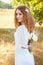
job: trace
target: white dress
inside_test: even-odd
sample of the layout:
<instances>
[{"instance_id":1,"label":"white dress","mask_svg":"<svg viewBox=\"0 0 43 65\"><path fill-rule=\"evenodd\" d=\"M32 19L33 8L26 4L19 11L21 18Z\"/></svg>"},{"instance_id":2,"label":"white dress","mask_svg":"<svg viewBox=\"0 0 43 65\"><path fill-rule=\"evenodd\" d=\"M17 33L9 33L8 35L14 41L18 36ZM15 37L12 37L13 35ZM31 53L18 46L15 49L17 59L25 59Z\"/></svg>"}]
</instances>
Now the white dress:
<instances>
[{"instance_id":1,"label":"white dress","mask_svg":"<svg viewBox=\"0 0 43 65\"><path fill-rule=\"evenodd\" d=\"M33 34L33 38L32 38L35 42L37 40L37 36L35 35L34 34L34 33L31 33L31 35L27 30L27 29L24 25L20 25L22 26L19 26L14 34L15 42L15 65L35 65L34 58L33 54L29 52L27 44L28 44L28 40L32 37L32 34ZM27 48L25 49L23 49L20 47L24 45L26 47L27 45ZM35 39L34 40L34 38L35 38Z\"/></svg>"}]
</instances>

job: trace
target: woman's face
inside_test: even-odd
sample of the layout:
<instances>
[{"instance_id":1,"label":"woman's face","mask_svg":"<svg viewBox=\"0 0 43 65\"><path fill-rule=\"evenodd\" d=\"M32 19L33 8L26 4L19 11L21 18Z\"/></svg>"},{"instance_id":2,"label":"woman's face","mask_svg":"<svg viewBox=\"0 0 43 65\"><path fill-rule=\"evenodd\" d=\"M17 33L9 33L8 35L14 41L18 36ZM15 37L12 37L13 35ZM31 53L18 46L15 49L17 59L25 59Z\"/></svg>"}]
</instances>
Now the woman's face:
<instances>
[{"instance_id":1,"label":"woman's face","mask_svg":"<svg viewBox=\"0 0 43 65\"><path fill-rule=\"evenodd\" d=\"M23 13L19 10L17 8L16 13L16 19L19 21L17 22L22 22L23 20Z\"/></svg>"}]
</instances>

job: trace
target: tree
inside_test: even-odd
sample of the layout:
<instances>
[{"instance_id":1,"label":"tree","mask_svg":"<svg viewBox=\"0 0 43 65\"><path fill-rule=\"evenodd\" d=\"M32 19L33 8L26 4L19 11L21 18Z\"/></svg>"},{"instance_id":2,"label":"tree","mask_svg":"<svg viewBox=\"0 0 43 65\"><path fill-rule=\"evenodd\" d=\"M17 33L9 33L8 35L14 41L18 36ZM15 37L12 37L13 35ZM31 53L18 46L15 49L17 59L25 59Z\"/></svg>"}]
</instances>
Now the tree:
<instances>
[{"instance_id":1,"label":"tree","mask_svg":"<svg viewBox=\"0 0 43 65\"><path fill-rule=\"evenodd\" d=\"M0 8L3 9L12 9L13 7L9 4L5 3L1 1L0 2Z\"/></svg>"}]
</instances>

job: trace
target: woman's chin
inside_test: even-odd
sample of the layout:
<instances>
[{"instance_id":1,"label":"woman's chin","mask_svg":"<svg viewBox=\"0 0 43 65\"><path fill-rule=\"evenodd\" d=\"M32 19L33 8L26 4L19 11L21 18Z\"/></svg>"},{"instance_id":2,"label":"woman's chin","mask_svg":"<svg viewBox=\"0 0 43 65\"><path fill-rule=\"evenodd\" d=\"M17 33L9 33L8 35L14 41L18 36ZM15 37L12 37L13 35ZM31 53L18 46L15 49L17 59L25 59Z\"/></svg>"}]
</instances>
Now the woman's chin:
<instances>
[{"instance_id":1,"label":"woman's chin","mask_svg":"<svg viewBox=\"0 0 43 65\"><path fill-rule=\"evenodd\" d=\"M18 20L18 22L21 22L21 20Z\"/></svg>"}]
</instances>

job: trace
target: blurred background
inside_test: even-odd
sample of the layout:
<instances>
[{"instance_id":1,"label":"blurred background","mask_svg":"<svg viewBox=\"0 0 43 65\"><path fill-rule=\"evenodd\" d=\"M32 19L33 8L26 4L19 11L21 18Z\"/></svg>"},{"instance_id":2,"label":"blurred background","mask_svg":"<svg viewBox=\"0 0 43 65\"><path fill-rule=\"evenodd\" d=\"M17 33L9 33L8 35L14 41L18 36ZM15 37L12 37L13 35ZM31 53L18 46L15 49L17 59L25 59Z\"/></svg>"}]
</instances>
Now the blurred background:
<instances>
[{"instance_id":1,"label":"blurred background","mask_svg":"<svg viewBox=\"0 0 43 65\"><path fill-rule=\"evenodd\" d=\"M37 42L33 42L33 48L32 52L34 56L35 60L35 64L38 65L43 65L43 0L0 0L0 65L14 65L14 58L15 54L14 49L15 51L15 45L14 34L15 30L14 17L14 12L17 6L22 5L23 5L27 6L30 10L33 16L34 16L35 22L35 27L36 33L38 36L38 41Z\"/></svg>"}]
</instances>

